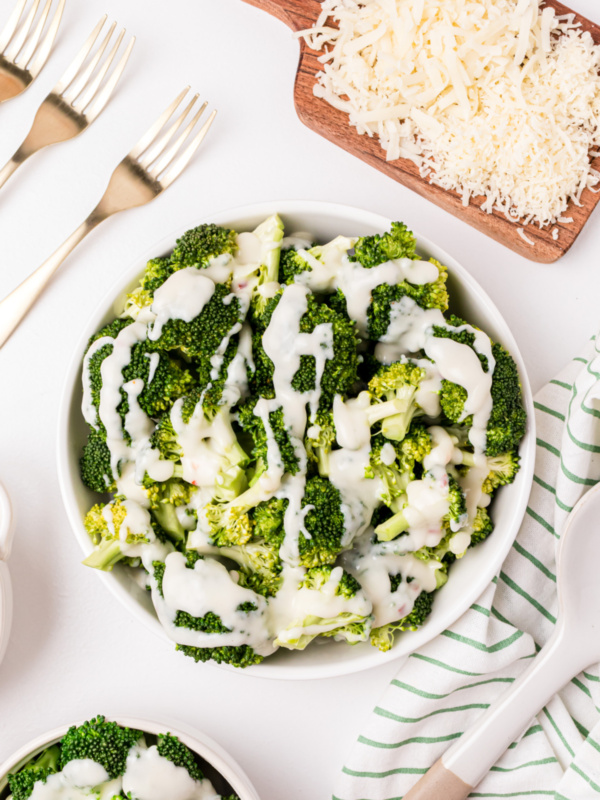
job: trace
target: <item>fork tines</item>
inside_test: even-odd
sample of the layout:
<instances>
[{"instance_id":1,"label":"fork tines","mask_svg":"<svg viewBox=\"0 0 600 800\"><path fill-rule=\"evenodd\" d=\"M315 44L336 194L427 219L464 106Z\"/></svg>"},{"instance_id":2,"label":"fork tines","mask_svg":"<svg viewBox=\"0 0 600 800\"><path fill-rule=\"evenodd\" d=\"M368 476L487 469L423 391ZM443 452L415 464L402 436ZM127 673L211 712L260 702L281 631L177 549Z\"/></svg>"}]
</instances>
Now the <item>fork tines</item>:
<instances>
[{"instance_id":1,"label":"fork tines","mask_svg":"<svg viewBox=\"0 0 600 800\"><path fill-rule=\"evenodd\" d=\"M53 0L47 0L40 12L41 0L34 0L26 12L28 0L19 0L5 26L0 34L0 56L6 61L13 64L20 70L28 71L32 79L35 78L46 62L55 39L60 23L66 0L58 0L53 16L49 18Z\"/></svg>"},{"instance_id":2,"label":"fork tines","mask_svg":"<svg viewBox=\"0 0 600 800\"><path fill-rule=\"evenodd\" d=\"M95 119L105 106L115 87L125 67L135 42L135 37L131 37L117 62L116 59L125 35L125 29L121 30L103 60L116 28L116 22L111 23L103 39L98 39L108 17L104 15L97 24L74 60L54 88L53 93L59 96L77 112L84 115L89 122Z\"/></svg>"},{"instance_id":3,"label":"fork tines","mask_svg":"<svg viewBox=\"0 0 600 800\"><path fill-rule=\"evenodd\" d=\"M189 85L174 100L140 140L129 154L130 158L138 162L150 177L165 188L173 182L186 167L210 128L217 112L213 110L202 126L198 130L198 123L208 104L204 101L198 109L197 103L199 95L195 94L176 118L172 120L175 113L188 93Z\"/></svg>"}]
</instances>

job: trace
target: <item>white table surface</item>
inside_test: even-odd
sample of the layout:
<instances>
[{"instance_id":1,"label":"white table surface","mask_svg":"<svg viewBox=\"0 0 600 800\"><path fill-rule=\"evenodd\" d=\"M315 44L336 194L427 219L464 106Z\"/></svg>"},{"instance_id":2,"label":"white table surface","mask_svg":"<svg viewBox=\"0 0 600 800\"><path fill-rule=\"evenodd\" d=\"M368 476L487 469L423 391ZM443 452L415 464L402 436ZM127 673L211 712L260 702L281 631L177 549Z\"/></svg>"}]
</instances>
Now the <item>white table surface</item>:
<instances>
[{"instance_id":1,"label":"white table surface","mask_svg":"<svg viewBox=\"0 0 600 800\"><path fill-rule=\"evenodd\" d=\"M102 13L109 11L139 39L117 94L93 127L76 140L39 154L0 193L0 296L4 296L61 243L96 203L114 166L179 90L189 82L220 110L217 122L190 168L167 193L150 206L116 216L91 235L72 256L24 324L0 352L0 478L11 495L18 524L10 566L14 587L14 624L8 652L0 669L0 761L44 730L98 713L174 718L196 726L225 746L247 771L263 800L330 798L333 781L368 714L398 667L395 663L353 676L319 681L273 682L198 664L177 654L124 611L91 570L80 566L81 554L63 511L56 474L55 448L58 408L64 374L80 331L102 295L134 259L185 221L234 206L275 199L316 199L349 204L405 221L454 255L493 297L519 343L535 391L571 358L600 325L600 218L597 211L569 253L554 265L540 265L520 257L306 129L295 116L292 91L299 46L284 25L239 0L84 0L69 0L55 51L35 84L22 96L0 107L0 163L8 159L27 131L36 107L58 78ZM595 0L573 0L573 7L593 18ZM0 0L0 26L13 3Z\"/></svg>"}]
</instances>

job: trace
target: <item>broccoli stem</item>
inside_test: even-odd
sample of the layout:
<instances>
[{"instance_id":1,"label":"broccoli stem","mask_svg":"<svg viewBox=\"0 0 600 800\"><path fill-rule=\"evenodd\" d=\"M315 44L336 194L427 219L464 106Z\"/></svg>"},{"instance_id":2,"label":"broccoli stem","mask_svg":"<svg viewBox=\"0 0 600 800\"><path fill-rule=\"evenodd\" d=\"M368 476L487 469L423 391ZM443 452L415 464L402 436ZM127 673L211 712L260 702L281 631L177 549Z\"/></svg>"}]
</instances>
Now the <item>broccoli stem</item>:
<instances>
[{"instance_id":1,"label":"broccoli stem","mask_svg":"<svg viewBox=\"0 0 600 800\"><path fill-rule=\"evenodd\" d=\"M403 511L400 511L390 518L376 527L375 532L379 541L390 541L400 534L408 530L409 524L404 515Z\"/></svg>"},{"instance_id":2,"label":"broccoli stem","mask_svg":"<svg viewBox=\"0 0 600 800\"><path fill-rule=\"evenodd\" d=\"M401 399L395 399L372 405L365 411L370 426L390 416L406 412L406 402Z\"/></svg>"},{"instance_id":3,"label":"broccoli stem","mask_svg":"<svg viewBox=\"0 0 600 800\"><path fill-rule=\"evenodd\" d=\"M151 510L156 520L174 543L183 543L186 538L186 533L181 524L177 516L174 504L161 502L156 507Z\"/></svg>"},{"instance_id":4,"label":"broccoli stem","mask_svg":"<svg viewBox=\"0 0 600 800\"><path fill-rule=\"evenodd\" d=\"M402 441L405 437L413 417L412 410L392 415L383 420L381 431L383 436L388 439L395 441Z\"/></svg>"},{"instance_id":5,"label":"broccoli stem","mask_svg":"<svg viewBox=\"0 0 600 800\"><path fill-rule=\"evenodd\" d=\"M105 571L109 570L123 558L120 541L113 539L102 540L82 563L93 568Z\"/></svg>"}]
</instances>

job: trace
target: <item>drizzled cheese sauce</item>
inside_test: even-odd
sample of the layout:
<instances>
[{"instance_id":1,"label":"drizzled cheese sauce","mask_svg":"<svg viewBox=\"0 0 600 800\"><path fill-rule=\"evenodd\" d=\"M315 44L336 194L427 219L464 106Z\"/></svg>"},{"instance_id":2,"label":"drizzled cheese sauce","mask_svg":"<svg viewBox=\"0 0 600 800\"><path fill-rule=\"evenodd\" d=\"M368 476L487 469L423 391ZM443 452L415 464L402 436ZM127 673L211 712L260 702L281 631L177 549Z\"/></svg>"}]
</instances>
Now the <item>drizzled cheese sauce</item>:
<instances>
[{"instance_id":1,"label":"drizzled cheese sauce","mask_svg":"<svg viewBox=\"0 0 600 800\"><path fill-rule=\"evenodd\" d=\"M437 280L438 268L433 262L398 258L368 269L346 256L356 240L340 237L321 247L312 248L310 234L298 234L283 241L284 246L294 246L311 268L284 289L263 338L263 348L273 364L274 399L259 398L254 412L262 420L267 438L268 471L258 479L263 498L278 497L288 500L284 520L285 537L280 552L283 563L281 589L269 600L237 584L237 573L224 567L203 523L203 506L210 500L222 465L221 453L236 442L228 410L248 394L248 369L254 370L251 326L246 322L234 325L211 362L213 381L220 375L229 341L235 341L237 350L227 369L223 399L224 413L207 422L200 404L186 423L182 416L183 399L175 402L169 415L183 452L181 460L183 479L199 488L188 506L176 509L179 520L190 531L188 546L207 554L190 570L182 554L156 540L141 482L146 472L155 480L166 480L173 474L174 462L162 460L149 443L154 426L141 409L138 400L145 383L138 380L122 385L122 370L130 362L132 348L146 337L155 340L169 319L193 320L211 299L217 282L232 278L232 292L223 302L239 301L243 320L250 303L253 272L277 245L253 233L238 234L238 255L219 256L201 271L191 267L174 273L155 293L153 305L113 339L106 337L93 342L84 359L83 415L95 427L99 417L105 427L119 493L126 495L127 515L120 534L143 534L148 541L127 544L127 554L138 556L151 574L153 559L166 562L161 595L153 578L148 579L156 612L168 635L179 644L206 647L248 644L263 655L339 626L339 616L371 618L375 628L407 615L421 591L434 591L439 562L424 562L412 554L422 547L437 547L444 535L441 520L449 511L448 470L460 463L461 453L449 432L438 426L428 427L434 444L424 463L426 475L407 484L403 512L409 526L406 534L391 542L372 543L371 519L384 490L380 478L365 478L370 456L369 398L366 391L351 399L336 397L332 408L337 442L329 457L329 479L340 492L345 525L344 552L325 587L320 592L299 587L306 572L299 564L299 538L309 538L304 522L310 506L301 507L305 491L307 458L303 440L320 401L320 382L328 360L333 357L333 332L331 324L319 324L312 333L300 333L301 319L307 310L309 292L344 291L349 316L356 322L359 334L365 338L373 289L383 283L396 284L405 280L417 285ZM489 337L468 325L464 327L475 336L473 348L433 335L433 326L448 326L440 309L423 309L406 295L391 304L389 329L375 348L376 358L385 365L409 357L426 372L415 397L426 416L435 419L440 413L439 393L444 379L458 383L467 391L464 415L474 416L469 435L476 465L457 478L467 498L467 515L454 524L450 550L460 556L468 546L475 512L490 500L480 489L488 471L485 455L485 432L492 403L490 390L494 364ZM294 476L287 474L270 422L270 414L280 409L301 470ZM161 800L151 784L133 774L147 762L165 777L169 771L150 749L136 754L129 777L141 800ZM210 612L218 615L228 632L210 634L175 626L177 610L199 618ZM93 404L89 384L89 359L107 343L113 348L101 364L102 386L98 415ZM300 394L291 385L303 355L315 358L316 389ZM343 568L356 577L364 589L349 601L335 594ZM392 465L397 457L393 445L385 444L381 451L382 464ZM181 794L173 788L169 797L184 800L213 795L187 794L183 778ZM130 406L124 424L117 411L124 389ZM258 289L266 297L273 297L282 287L271 281ZM159 361L158 354L149 354L151 383ZM402 575L398 587L392 593L389 575ZM244 613L238 608L251 602L257 609ZM485 356L489 368L485 372L478 354Z\"/></svg>"},{"instance_id":2,"label":"drizzled cheese sauce","mask_svg":"<svg viewBox=\"0 0 600 800\"><path fill-rule=\"evenodd\" d=\"M159 754L156 745L147 747L141 742L131 748L127 757L124 775L111 780L104 767L90 759L76 759L68 762L61 772L50 775L45 782L37 781L30 796L34 800L88 800L92 797L102 800L111 800L122 792L134 800L220 800L221 796L216 791L208 779L197 781L192 778L185 768L177 766Z\"/></svg>"}]
</instances>

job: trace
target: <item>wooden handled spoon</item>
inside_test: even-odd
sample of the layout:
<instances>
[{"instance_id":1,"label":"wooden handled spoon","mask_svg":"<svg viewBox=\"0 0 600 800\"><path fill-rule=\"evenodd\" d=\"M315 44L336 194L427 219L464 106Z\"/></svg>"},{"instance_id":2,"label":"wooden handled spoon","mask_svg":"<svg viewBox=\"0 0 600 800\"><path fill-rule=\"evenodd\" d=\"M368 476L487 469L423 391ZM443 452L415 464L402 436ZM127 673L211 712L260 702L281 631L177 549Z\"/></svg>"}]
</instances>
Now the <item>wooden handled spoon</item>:
<instances>
[{"instance_id":1,"label":"wooden handled spoon","mask_svg":"<svg viewBox=\"0 0 600 800\"><path fill-rule=\"evenodd\" d=\"M404 800L463 800L482 779L499 757L522 732L531 720L556 692L585 668L600 661L600 582L598 578L598 565L600 561L600 484L596 484L576 505L569 516L558 546L557 559L557 585L559 613L554 633L526 670L500 699L490 706L475 724L462 735L404 797Z\"/></svg>"}]
</instances>

